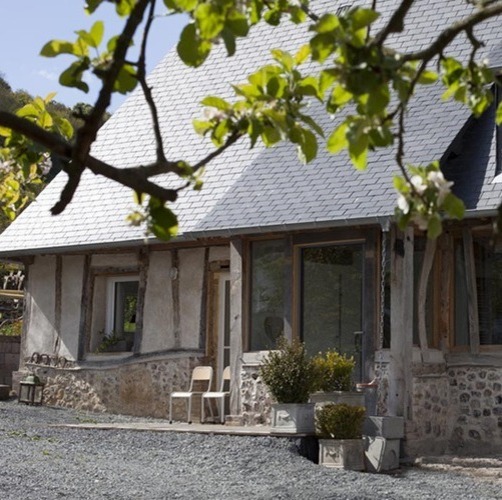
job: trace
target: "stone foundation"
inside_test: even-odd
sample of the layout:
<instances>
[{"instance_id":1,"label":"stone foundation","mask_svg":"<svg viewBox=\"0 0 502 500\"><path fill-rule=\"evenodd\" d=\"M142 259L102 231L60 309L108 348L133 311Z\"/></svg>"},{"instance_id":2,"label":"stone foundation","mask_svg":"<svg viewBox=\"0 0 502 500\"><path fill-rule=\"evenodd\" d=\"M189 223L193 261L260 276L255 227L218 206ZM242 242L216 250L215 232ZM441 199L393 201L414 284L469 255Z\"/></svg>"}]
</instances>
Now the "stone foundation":
<instances>
[{"instance_id":1,"label":"stone foundation","mask_svg":"<svg viewBox=\"0 0 502 500\"><path fill-rule=\"evenodd\" d=\"M128 362L112 367L78 367L71 369L64 369L56 367L27 364L27 369L37 374L46 385L44 391L44 404L58 406L88 411L117 413L140 416L148 416L160 418L168 418L169 394L173 391L188 389L192 369L201 362L197 357L179 357L152 361ZM173 419L186 420L186 415L184 401L173 400ZM194 421L200 419L200 405L193 404Z\"/></svg>"},{"instance_id":2,"label":"stone foundation","mask_svg":"<svg viewBox=\"0 0 502 500\"><path fill-rule=\"evenodd\" d=\"M244 425L257 425L261 424L270 425L271 421L271 405L273 400L265 385L259 375L259 366L255 365L243 365L241 373L241 404L243 421Z\"/></svg>"}]
</instances>

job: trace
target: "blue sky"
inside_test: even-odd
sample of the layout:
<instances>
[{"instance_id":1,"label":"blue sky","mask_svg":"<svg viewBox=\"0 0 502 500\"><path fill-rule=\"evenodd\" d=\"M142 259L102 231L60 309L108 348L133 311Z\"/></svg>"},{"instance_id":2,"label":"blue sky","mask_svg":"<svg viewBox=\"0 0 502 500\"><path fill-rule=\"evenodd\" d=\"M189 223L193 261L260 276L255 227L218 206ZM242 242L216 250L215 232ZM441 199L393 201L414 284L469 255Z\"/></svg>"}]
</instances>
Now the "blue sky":
<instances>
[{"instance_id":1,"label":"blue sky","mask_svg":"<svg viewBox=\"0 0 502 500\"><path fill-rule=\"evenodd\" d=\"M87 94L75 89L66 88L59 85L58 76L73 61L70 56L61 56L54 58L39 57L40 48L51 39L75 40L74 30L87 29L97 20L105 21L105 40L120 32L124 21L116 16L112 7L108 4L103 5L91 16L87 16L83 11L85 0L16 0L11 2L3 0L0 6L0 18L2 22L0 33L0 71L14 90L23 89L34 95L44 96L51 92L57 91L55 99L70 106L78 102L93 102L99 88L97 84L90 81L91 91ZM157 19L153 26L148 51L148 71L152 70L155 65L176 43L184 21L180 16L170 17L163 16ZM112 106L112 111L124 99L115 97ZM163 12L162 2L159 2L159 14Z\"/></svg>"}]
</instances>

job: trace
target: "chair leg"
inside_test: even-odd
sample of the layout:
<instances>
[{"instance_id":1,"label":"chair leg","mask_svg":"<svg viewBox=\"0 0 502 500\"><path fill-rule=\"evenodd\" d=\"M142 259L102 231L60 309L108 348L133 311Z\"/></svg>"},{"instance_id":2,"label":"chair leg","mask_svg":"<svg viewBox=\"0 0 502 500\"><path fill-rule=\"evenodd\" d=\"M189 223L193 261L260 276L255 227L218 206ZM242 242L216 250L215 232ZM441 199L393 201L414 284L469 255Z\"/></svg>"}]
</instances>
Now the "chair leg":
<instances>
[{"instance_id":1,"label":"chair leg","mask_svg":"<svg viewBox=\"0 0 502 500\"><path fill-rule=\"evenodd\" d=\"M202 398L201 396L201 424L205 423L205 412L204 408L205 398Z\"/></svg>"},{"instance_id":2,"label":"chair leg","mask_svg":"<svg viewBox=\"0 0 502 500\"><path fill-rule=\"evenodd\" d=\"M172 424L172 399L170 396L169 401L169 423Z\"/></svg>"},{"instance_id":3,"label":"chair leg","mask_svg":"<svg viewBox=\"0 0 502 500\"><path fill-rule=\"evenodd\" d=\"M192 398L191 396L187 398L188 400L188 406L187 419L187 423L189 424L193 423L191 421L191 410L192 402Z\"/></svg>"},{"instance_id":4,"label":"chair leg","mask_svg":"<svg viewBox=\"0 0 502 500\"><path fill-rule=\"evenodd\" d=\"M220 398L220 423L223 424L224 424L224 397L222 398Z\"/></svg>"}]
</instances>

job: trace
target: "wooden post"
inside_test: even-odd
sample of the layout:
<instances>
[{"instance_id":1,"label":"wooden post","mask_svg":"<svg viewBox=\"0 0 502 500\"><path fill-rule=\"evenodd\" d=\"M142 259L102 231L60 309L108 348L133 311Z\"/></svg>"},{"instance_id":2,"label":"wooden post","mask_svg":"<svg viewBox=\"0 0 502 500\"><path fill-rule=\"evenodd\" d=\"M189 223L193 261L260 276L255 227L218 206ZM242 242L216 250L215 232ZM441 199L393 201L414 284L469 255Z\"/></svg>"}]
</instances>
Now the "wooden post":
<instances>
[{"instance_id":1,"label":"wooden post","mask_svg":"<svg viewBox=\"0 0 502 500\"><path fill-rule=\"evenodd\" d=\"M420 350L421 348L422 361L426 360L429 346L428 347L428 342L426 324L426 313L427 293L428 285L436 251L436 239L427 238L426 246L423 260L420 272L418 291L417 304L418 327Z\"/></svg>"},{"instance_id":2,"label":"wooden post","mask_svg":"<svg viewBox=\"0 0 502 500\"><path fill-rule=\"evenodd\" d=\"M242 344L242 299L243 295L242 274L242 240L233 238L230 243L230 271L231 275L230 290L230 362L231 372L230 395L230 411L231 415L236 416L241 414L241 401L240 394L241 370Z\"/></svg>"},{"instance_id":3,"label":"wooden post","mask_svg":"<svg viewBox=\"0 0 502 500\"><path fill-rule=\"evenodd\" d=\"M474 355L479 355L480 349L479 323L478 306L474 252L472 234L469 228L463 228L463 238L465 265L467 287L468 309L469 332L471 353Z\"/></svg>"},{"instance_id":4,"label":"wooden post","mask_svg":"<svg viewBox=\"0 0 502 500\"><path fill-rule=\"evenodd\" d=\"M141 351L141 347L143 336L144 314L144 309L147 286L149 266L149 261L150 257L149 250L146 246L145 248L140 249L138 257L139 265L139 278L136 313L136 330L134 338L133 353L139 355Z\"/></svg>"},{"instance_id":5,"label":"wooden post","mask_svg":"<svg viewBox=\"0 0 502 500\"><path fill-rule=\"evenodd\" d=\"M91 271L91 255L86 254L84 259L82 285L82 292L81 301L82 305L80 314L78 352L77 357L78 361L84 358L87 346L89 341L88 334L91 319L93 292L93 282L94 280Z\"/></svg>"},{"instance_id":6,"label":"wooden post","mask_svg":"<svg viewBox=\"0 0 502 500\"><path fill-rule=\"evenodd\" d=\"M61 329L62 307L62 279L63 261L61 255L57 255L56 258L55 286L55 319L54 324L55 334L54 347L53 351L55 355L59 355L60 348L61 344Z\"/></svg>"},{"instance_id":7,"label":"wooden post","mask_svg":"<svg viewBox=\"0 0 502 500\"><path fill-rule=\"evenodd\" d=\"M390 415L401 416L408 420L410 416L412 382L411 373L413 341L413 264L414 242L413 228L408 227L404 233L393 228L391 235L391 333L389 369L389 393L388 410Z\"/></svg>"}]
</instances>

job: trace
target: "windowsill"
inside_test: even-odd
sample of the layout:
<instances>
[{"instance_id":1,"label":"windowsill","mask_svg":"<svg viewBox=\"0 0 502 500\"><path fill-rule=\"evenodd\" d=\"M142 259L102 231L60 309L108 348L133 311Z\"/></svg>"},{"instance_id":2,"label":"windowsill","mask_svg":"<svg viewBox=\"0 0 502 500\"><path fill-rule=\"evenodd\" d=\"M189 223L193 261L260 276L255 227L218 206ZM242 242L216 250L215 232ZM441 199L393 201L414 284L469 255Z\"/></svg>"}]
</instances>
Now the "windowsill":
<instances>
[{"instance_id":1,"label":"windowsill","mask_svg":"<svg viewBox=\"0 0 502 500\"><path fill-rule=\"evenodd\" d=\"M269 350L264 350L262 351L244 352L241 359L244 366L257 366L262 364L263 360L267 357L270 352Z\"/></svg>"},{"instance_id":2,"label":"windowsill","mask_svg":"<svg viewBox=\"0 0 502 500\"><path fill-rule=\"evenodd\" d=\"M129 357L133 355L133 351L123 351L121 352L113 352L93 353L89 353L85 355L85 361L103 361L121 359Z\"/></svg>"}]
</instances>

